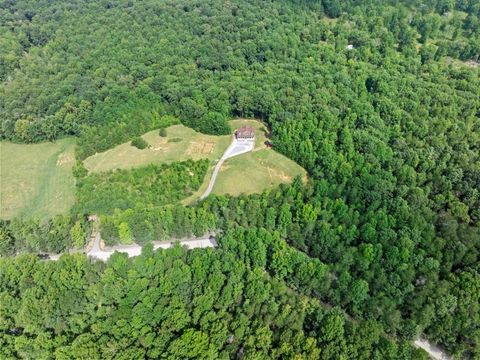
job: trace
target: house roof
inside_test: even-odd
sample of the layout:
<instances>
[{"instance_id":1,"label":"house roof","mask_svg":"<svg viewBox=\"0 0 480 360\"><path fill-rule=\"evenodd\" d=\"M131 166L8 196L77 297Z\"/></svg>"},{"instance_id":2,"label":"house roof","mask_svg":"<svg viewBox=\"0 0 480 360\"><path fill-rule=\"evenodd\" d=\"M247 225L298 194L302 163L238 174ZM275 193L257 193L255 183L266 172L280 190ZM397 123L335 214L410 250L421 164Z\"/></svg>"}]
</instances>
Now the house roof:
<instances>
[{"instance_id":1,"label":"house roof","mask_svg":"<svg viewBox=\"0 0 480 360\"><path fill-rule=\"evenodd\" d=\"M243 126L238 129L235 131L236 136L241 137L253 137L255 133L255 131L252 127L248 126Z\"/></svg>"}]
</instances>

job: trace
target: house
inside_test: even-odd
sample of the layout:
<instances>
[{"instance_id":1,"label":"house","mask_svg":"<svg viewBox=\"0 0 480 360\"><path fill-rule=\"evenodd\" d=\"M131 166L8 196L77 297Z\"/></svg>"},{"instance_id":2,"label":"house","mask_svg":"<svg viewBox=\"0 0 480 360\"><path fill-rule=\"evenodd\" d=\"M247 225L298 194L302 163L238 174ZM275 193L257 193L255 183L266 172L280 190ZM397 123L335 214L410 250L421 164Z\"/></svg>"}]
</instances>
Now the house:
<instances>
[{"instance_id":1,"label":"house","mask_svg":"<svg viewBox=\"0 0 480 360\"><path fill-rule=\"evenodd\" d=\"M247 126L243 126L241 127L235 131L235 135L236 139L253 139L255 136L255 130L251 127Z\"/></svg>"}]
</instances>

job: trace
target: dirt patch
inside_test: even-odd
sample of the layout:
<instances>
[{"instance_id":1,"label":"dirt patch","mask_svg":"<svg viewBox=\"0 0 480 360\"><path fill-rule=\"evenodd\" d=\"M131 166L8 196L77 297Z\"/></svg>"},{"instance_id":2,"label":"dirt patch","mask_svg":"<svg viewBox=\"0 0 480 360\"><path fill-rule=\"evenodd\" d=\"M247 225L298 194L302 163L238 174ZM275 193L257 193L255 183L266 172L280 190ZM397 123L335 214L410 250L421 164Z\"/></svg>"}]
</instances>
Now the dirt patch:
<instances>
[{"instance_id":1,"label":"dirt patch","mask_svg":"<svg viewBox=\"0 0 480 360\"><path fill-rule=\"evenodd\" d=\"M202 154L209 154L213 152L215 146L215 142L204 142L192 141L187 149L187 154L189 155Z\"/></svg>"},{"instance_id":2,"label":"dirt patch","mask_svg":"<svg viewBox=\"0 0 480 360\"><path fill-rule=\"evenodd\" d=\"M90 237L90 238L88 242L85 246L85 252L88 253L93 247L95 239L95 237Z\"/></svg>"},{"instance_id":3,"label":"dirt patch","mask_svg":"<svg viewBox=\"0 0 480 360\"><path fill-rule=\"evenodd\" d=\"M150 149L154 151L165 151L168 146L168 139L166 138L159 137L159 139L155 139L155 140L151 146L151 148Z\"/></svg>"},{"instance_id":4,"label":"dirt patch","mask_svg":"<svg viewBox=\"0 0 480 360\"><path fill-rule=\"evenodd\" d=\"M186 152L188 156L189 155L193 155L196 154L201 153L201 152L203 148L203 143L202 143L194 141L189 144L189 145Z\"/></svg>"},{"instance_id":5,"label":"dirt patch","mask_svg":"<svg viewBox=\"0 0 480 360\"><path fill-rule=\"evenodd\" d=\"M290 182L292 181L292 177L286 174L282 171L267 167L269 173L271 177L274 177L279 179L283 182Z\"/></svg>"},{"instance_id":6,"label":"dirt patch","mask_svg":"<svg viewBox=\"0 0 480 360\"><path fill-rule=\"evenodd\" d=\"M208 142L204 144L202 151L203 154L209 154L213 153L214 147L215 147L215 143L211 142Z\"/></svg>"},{"instance_id":7,"label":"dirt patch","mask_svg":"<svg viewBox=\"0 0 480 360\"><path fill-rule=\"evenodd\" d=\"M71 163L74 161L74 157L72 154L64 153L60 155L57 160L57 166L60 166Z\"/></svg>"},{"instance_id":8,"label":"dirt patch","mask_svg":"<svg viewBox=\"0 0 480 360\"><path fill-rule=\"evenodd\" d=\"M227 165L223 164L220 169L219 172L223 172L229 169L230 167L231 169L231 165Z\"/></svg>"}]
</instances>

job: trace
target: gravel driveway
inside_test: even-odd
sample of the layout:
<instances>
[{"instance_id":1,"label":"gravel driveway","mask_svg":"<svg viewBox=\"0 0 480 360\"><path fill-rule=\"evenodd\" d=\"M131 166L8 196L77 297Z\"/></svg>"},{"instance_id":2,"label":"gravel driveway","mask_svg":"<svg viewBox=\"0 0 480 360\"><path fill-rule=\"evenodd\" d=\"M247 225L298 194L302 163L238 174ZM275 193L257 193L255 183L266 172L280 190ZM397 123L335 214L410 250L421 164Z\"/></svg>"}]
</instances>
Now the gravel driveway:
<instances>
[{"instance_id":1,"label":"gravel driveway","mask_svg":"<svg viewBox=\"0 0 480 360\"><path fill-rule=\"evenodd\" d=\"M211 192L215 183L218 173L225 160L232 157L245 153L252 151L254 147L255 143L255 139L237 139L234 137L232 142L228 148L227 148L222 157L216 165L206 190L199 199L205 199Z\"/></svg>"}]
</instances>

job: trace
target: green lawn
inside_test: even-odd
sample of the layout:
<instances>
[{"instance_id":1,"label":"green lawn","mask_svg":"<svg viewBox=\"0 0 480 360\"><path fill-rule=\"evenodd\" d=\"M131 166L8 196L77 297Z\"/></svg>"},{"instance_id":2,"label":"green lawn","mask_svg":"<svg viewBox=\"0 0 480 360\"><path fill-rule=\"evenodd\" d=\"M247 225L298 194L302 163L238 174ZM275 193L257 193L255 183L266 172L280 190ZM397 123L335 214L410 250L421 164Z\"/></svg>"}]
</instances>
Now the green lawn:
<instances>
[{"instance_id":1,"label":"green lawn","mask_svg":"<svg viewBox=\"0 0 480 360\"><path fill-rule=\"evenodd\" d=\"M16 144L9 142L0 142L0 218L7 219L19 216L36 217L43 219L59 214L68 212L74 202L74 180L71 170L74 163L74 151L75 143L74 139L63 139L52 143L52 142L36 144Z\"/></svg>"},{"instance_id":2,"label":"green lawn","mask_svg":"<svg viewBox=\"0 0 480 360\"><path fill-rule=\"evenodd\" d=\"M238 195L242 193L248 194L253 193L259 193L265 190L273 188L282 183L288 183L292 181L294 177L301 176L306 182L306 171L299 165L293 161L271 149L265 148L245 154L226 160L220 171L213 189L212 193L220 195L225 194Z\"/></svg>"},{"instance_id":3,"label":"green lawn","mask_svg":"<svg viewBox=\"0 0 480 360\"><path fill-rule=\"evenodd\" d=\"M167 128L167 137L161 137L158 130L152 131L143 135L142 138L146 140L151 147L141 150L131 146L129 142L122 144L104 152L96 154L86 159L84 162L85 167L90 171L95 172L99 172L111 170L119 168L124 169L143 166L149 164L154 164L169 163L188 160L211 159L219 159L232 140L230 135L222 136L215 136L202 134L182 125L175 125Z\"/></svg>"}]
</instances>

